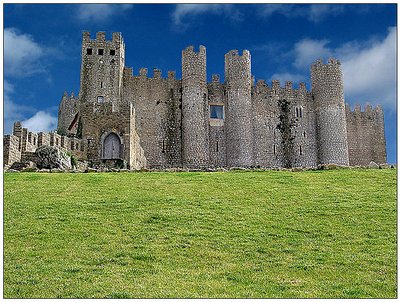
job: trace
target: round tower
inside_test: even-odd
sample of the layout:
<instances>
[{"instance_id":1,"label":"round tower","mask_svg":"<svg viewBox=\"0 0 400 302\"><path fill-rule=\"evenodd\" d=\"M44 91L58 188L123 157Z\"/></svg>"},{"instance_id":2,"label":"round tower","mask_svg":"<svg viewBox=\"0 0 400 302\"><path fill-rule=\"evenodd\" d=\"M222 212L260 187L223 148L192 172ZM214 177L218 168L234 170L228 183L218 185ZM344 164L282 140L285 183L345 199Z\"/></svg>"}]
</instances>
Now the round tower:
<instances>
[{"instance_id":1,"label":"round tower","mask_svg":"<svg viewBox=\"0 0 400 302\"><path fill-rule=\"evenodd\" d=\"M240 57L237 50L232 50L225 55L225 70L226 102L227 106L226 111L226 122L225 126L226 136L226 162L228 167L250 167L253 163L252 145L253 137L252 133L251 90L251 85L252 81L251 74L251 59L249 51L244 50Z\"/></svg>"},{"instance_id":2,"label":"round tower","mask_svg":"<svg viewBox=\"0 0 400 302\"><path fill-rule=\"evenodd\" d=\"M326 65L320 60L316 61L311 67L312 93L315 105L318 149L318 158L320 164L326 164L349 165L348 146L347 138L346 119L343 84L343 77L340 63L338 60L330 58Z\"/></svg>"},{"instance_id":3,"label":"round tower","mask_svg":"<svg viewBox=\"0 0 400 302\"><path fill-rule=\"evenodd\" d=\"M199 52L194 51L193 46L188 46L182 53L182 147L182 162L184 166L192 168L198 168L207 167L209 163L209 156L208 147L209 141L208 110L208 95L206 73L206 49L203 45L199 47Z\"/></svg>"}]
</instances>

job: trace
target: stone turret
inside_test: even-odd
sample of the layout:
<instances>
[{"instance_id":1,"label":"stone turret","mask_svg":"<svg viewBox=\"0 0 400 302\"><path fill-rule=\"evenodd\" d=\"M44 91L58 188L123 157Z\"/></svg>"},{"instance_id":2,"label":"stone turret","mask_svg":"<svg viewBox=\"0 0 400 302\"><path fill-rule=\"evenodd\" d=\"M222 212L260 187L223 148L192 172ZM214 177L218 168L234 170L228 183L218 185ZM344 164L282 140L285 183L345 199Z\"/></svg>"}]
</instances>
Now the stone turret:
<instances>
[{"instance_id":1,"label":"stone turret","mask_svg":"<svg viewBox=\"0 0 400 302\"><path fill-rule=\"evenodd\" d=\"M225 55L225 73L226 95L227 104L226 113L226 142L227 144L226 159L227 166L234 167L250 167L253 163L252 145L253 139L252 135L251 90L252 83L251 74L251 59L249 51L244 50L240 57L237 50L232 50Z\"/></svg>"},{"instance_id":2,"label":"stone turret","mask_svg":"<svg viewBox=\"0 0 400 302\"><path fill-rule=\"evenodd\" d=\"M312 93L315 103L316 121L318 144L318 158L320 164L326 164L349 165L348 144L347 140L346 119L343 86L343 79L340 61L331 58L326 65L320 60L316 61L311 67Z\"/></svg>"},{"instance_id":3,"label":"stone turret","mask_svg":"<svg viewBox=\"0 0 400 302\"><path fill-rule=\"evenodd\" d=\"M182 51L182 143L183 147L182 160L184 166L194 168L206 167L209 162L209 130L208 117L209 113L208 104L208 94L206 74L206 48L200 45L198 53L194 51L193 46L191 46Z\"/></svg>"},{"instance_id":4,"label":"stone turret","mask_svg":"<svg viewBox=\"0 0 400 302\"><path fill-rule=\"evenodd\" d=\"M82 49L81 79L80 86L80 92L79 97L82 102L97 103L112 103L113 111L117 111L121 100L123 72L125 61L125 48L121 33L112 33L112 40L106 40L105 32L97 32L96 39L90 39L90 32L83 32Z\"/></svg>"}]
</instances>

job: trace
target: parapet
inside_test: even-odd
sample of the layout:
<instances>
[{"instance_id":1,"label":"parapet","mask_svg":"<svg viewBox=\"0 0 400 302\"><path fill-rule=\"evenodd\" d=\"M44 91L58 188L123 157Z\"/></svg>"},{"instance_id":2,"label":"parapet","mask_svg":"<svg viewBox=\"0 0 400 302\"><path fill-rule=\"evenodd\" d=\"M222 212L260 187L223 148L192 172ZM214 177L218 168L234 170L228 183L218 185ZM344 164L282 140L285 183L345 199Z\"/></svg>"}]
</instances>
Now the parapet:
<instances>
[{"instance_id":1,"label":"parapet","mask_svg":"<svg viewBox=\"0 0 400 302\"><path fill-rule=\"evenodd\" d=\"M161 79L162 75L162 73L160 69L154 68L153 71L153 78L156 79Z\"/></svg>"},{"instance_id":2,"label":"parapet","mask_svg":"<svg viewBox=\"0 0 400 302\"><path fill-rule=\"evenodd\" d=\"M369 104L365 105L364 110L363 112L361 105L360 104L356 104L354 107L354 110L352 111L350 106L347 102L345 106L346 112L346 113L350 114L350 113L355 115L362 116L366 115L367 116L372 116L375 114L382 115L383 113L383 111L381 105L377 105L375 108L371 105Z\"/></svg>"},{"instance_id":3,"label":"parapet","mask_svg":"<svg viewBox=\"0 0 400 302\"><path fill-rule=\"evenodd\" d=\"M89 31L83 31L82 34L82 38L83 42L97 41L98 42L105 42L106 40L106 32L102 31L97 32L96 34L96 38L95 40L91 40L91 35ZM112 42L117 43L122 42L122 36L121 32L115 32L113 33L112 34Z\"/></svg>"},{"instance_id":4,"label":"parapet","mask_svg":"<svg viewBox=\"0 0 400 302\"><path fill-rule=\"evenodd\" d=\"M272 80L272 88L273 90L277 90L280 89L280 81L278 80Z\"/></svg>"},{"instance_id":5,"label":"parapet","mask_svg":"<svg viewBox=\"0 0 400 302\"><path fill-rule=\"evenodd\" d=\"M293 88L293 82L291 81L286 81L285 84L285 89L290 90L294 89Z\"/></svg>"},{"instance_id":6,"label":"parapet","mask_svg":"<svg viewBox=\"0 0 400 302\"><path fill-rule=\"evenodd\" d=\"M213 74L212 77L212 82L215 83L219 83L220 81L220 75L218 74Z\"/></svg>"},{"instance_id":7,"label":"parapet","mask_svg":"<svg viewBox=\"0 0 400 302\"><path fill-rule=\"evenodd\" d=\"M261 87L262 86L266 86L265 80L263 79L258 79L256 83L256 86Z\"/></svg>"},{"instance_id":8,"label":"parapet","mask_svg":"<svg viewBox=\"0 0 400 302\"><path fill-rule=\"evenodd\" d=\"M168 79L175 79L176 74L175 71L168 71Z\"/></svg>"},{"instance_id":9,"label":"parapet","mask_svg":"<svg viewBox=\"0 0 400 302\"><path fill-rule=\"evenodd\" d=\"M206 53L206 49L205 46L201 45L199 47L199 51L197 52L194 50L194 46L192 45L191 45L187 47L183 50L184 53L201 53L205 54Z\"/></svg>"},{"instance_id":10,"label":"parapet","mask_svg":"<svg viewBox=\"0 0 400 302\"><path fill-rule=\"evenodd\" d=\"M104 42L106 37L106 33L104 31L100 31L96 33L96 40L100 42Z\"/></svg>"},{"instance_id":11,"label":"parapet","mask_svg":"<svg viewBox=\"0 0 400 302\"><path fill-rule=\"evenodd\" d=\"M319 68L325 66L340 66L341 64L341 62L337 59L332 57L328 59L327 63L324 63L323 59L318 59L311 65L312 69L315 68Z\"/></svg>"},{"instance_id":12,"label":"parapet","mask_svg":"<svg viewBox=\"0 0 400 302\"><path fill-rule=\"evenodd\" d=\"M244 57L249 58L250 56L250 52L248 50L244 50L242 51L242 55L239 55L239 51L235 49L236 50L231 50L224 56L233 57Z\"/></svg>"},{"instance_id":13,"label":"parapet","mask_svg":"<svg viewBox=\"0 0 400 302\"><path fill-rule=\"evenodd\" d=\"M148 73L148 69L146 68L140 68L139 72L139 76L143 77L147 77Z\"/></svg>"}]
</instances>

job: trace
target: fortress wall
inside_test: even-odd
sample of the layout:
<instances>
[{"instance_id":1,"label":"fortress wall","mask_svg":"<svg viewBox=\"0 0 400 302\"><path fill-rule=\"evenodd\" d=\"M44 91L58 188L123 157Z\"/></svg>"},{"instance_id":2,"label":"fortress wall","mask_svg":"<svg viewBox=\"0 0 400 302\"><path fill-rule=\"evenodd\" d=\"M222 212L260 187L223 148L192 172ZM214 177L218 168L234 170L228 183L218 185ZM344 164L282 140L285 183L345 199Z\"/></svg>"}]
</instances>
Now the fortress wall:
<instances>
[{"instance_id":1,"label":"fortress wall","mask_svg":"<svg viewBox=\"0 0 400 302\"><path fill-rule=\"evenodd\" d=\"M347 139L348 137L349 153L349 159L350 165L357 166L355 165L366 166L372 161L378 164L386 163L386 154L383 117L382 111L380 107L374 109L370 106L366 106L365 111L361 111L361 106L356 104L354 111L350 111L350 107L346 104Z\"/></svg>"},{"instance_id":2,"label":"fortress wall","mask_svg":"<svg viewBox=\"0 0 400 302\"><path fill-rule=\"evenodd\" d=\"M3 157L4 165L6 165L10 166L15 162L19 162L21 158L21 153L19 149L19 137L18 137L14 135L5 135L3 138Z\"/></svg>"},{"instance_id":3,"label":"fortress wall","mask_svg":"<svg viewBox=\"0 0 400 302\"><path fill-rule=\"evenodd\" d=\"M175 79L174 72L170 72L167 79L163 78L160 70L154 69L152 78L147 77L147 69L140 69L140 76L132 76L131 71L127 70L126 75L124 75L124 103L131 101L134 107L136 118L136 131L140 138L140 143L144 151L148 166L151 168L163 168L181 166L181 136L180 132L181 116L181 111L180 107L181 103L181 82Z\"/></svg>"},{"instance_id":4,"label":"fortress wall","mask_svg":"<svg viewBox=\"0 0 400 302\"><path fill-rule=\"evenodd\" d=\"M211 119L209 115L209 158L211 167L226 167L226 152L225 129L225 115L223 119ZM208 101L209 105L220 105L224 106L224 111L226 108L226 103L224 99L224 93L225 89L224 85L220 83L219 75L213 75L213 81L210 83L208 83Z\"/></svg>"},{"instance_id":5,"label":"fortress wall","mask_svg":"<svg viewBox=\"0 0 400 302\"><path fill-rule=\"evenodd\" d=\"M253 145L254 167L260 167L273 168L282 166L281 157L282 159L281 135L277 127L279 120L279 115L278 100L280 97L280 89L273 91L271 87L267 86L264 80L259 80L255 86L253 86L252 107L252 114L253 134L255 142Z\"/></svg>"},{"instance_id":6,"label":"fortress wall","mask_svg":"<svg viewBox=\"0 0 400 302\"><path fill-rule=\"evenodd\" d=\"M305 83L300 83L299 89L294 90L294 93L291 104L291 112L293 123L293 134L294 138L293 143L293 160L292 167L316 167L318 163L318 153L316 135L316 120L314 103L311 94L306 91Z\"/></svg>"},{"instance_id":7,"label":"fortress wall","mask_svg":"<svg viewBox=\"0 0 400 302\"><path fill-rule=\"evenodd\" d=\"M48 133L39 132L38 135L38 147L43 145L46 146L50 146L50 134Z\"/></svg>"}]
</instances>

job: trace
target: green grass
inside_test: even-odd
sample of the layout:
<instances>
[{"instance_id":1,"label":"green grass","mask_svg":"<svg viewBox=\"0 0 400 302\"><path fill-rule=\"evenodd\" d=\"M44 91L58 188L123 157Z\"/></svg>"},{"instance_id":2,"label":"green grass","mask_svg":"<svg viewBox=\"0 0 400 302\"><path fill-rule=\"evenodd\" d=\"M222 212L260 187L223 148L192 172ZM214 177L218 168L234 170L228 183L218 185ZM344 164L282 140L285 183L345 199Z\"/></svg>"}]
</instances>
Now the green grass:
<instances>
[{"instance_id":1,"label":"green grass","mask_svg":"<svg viewBox=\"0 0 400 302\"><path fill-rule=\"evenodd\" d=\"M260 298L355 298L366 297L393 298L397 297L396 212L396 170L351 169L347 170L289 172L163 173L89 173L85 174L9 173L4 174L4 298L156 298L160 297L199 298L245 297Z\"/></svg>"}]
</instances>

